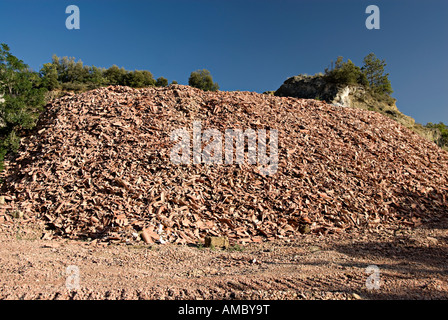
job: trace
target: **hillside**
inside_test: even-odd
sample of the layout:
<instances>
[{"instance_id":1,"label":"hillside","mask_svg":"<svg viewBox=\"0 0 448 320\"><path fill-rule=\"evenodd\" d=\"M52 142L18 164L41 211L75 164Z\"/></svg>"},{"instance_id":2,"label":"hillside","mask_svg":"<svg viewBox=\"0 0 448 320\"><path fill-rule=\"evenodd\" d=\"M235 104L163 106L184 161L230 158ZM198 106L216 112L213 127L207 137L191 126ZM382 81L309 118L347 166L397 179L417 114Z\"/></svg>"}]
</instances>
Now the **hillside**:
<instances>
[{"instance_id":1,"label":"hillside","mask_svg":"<svg viewBox=\"0 0 448 320\"><path fill-rule=\"evenodd\" d=\"M49 228L46 237L88 238L109 241L140 241L139 232L147 230L154 242L195 243L207 235L227 235L233 241L257 242L269 239L297 237L301 232L328 233L370 229L393 229L434 221L447 215L448 153L392 120L379 114L359 109L341 107L314 100L277 97L247 92L206 92L186 86L172 85L166 88L134 89L120 86L103 88L57 99L47 106L33 135L24 139L16 158L10 158L2 193L6 201L6 212L1 219L8 220L8 215L19 215L29 222L43 220ZM170 161L170 152L175 142L170 140L170 132L183 127L191 129L194 120L201 120L203 129L214 128L222 132L229 128L278 130L278 168L274 175L261 175L259 166L250 164L175 164Z\"/></svg>"}]
</instances>

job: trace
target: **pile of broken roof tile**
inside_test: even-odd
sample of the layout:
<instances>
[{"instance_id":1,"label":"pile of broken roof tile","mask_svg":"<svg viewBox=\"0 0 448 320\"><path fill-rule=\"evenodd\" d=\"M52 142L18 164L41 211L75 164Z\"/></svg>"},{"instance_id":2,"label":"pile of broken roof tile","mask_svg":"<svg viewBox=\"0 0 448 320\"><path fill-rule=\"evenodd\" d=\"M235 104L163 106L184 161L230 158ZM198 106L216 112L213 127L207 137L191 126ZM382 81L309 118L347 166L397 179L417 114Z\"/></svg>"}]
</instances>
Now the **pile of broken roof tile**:
<instances>
[{"instance_id":1,"label":"pile of broken roof tile","mask_svg":"<svg viewBox=\"0 0 448 320\"><path fill-rule=\"evenodd\" d=\"M13 213L20 212L24 221L44 220L48 226L46 237L91 238L95 241L140 242L142 231L146 242L194 243L208 236L227 236L234 242L259 242L264 240L296 237L305 232L320 233L362 231L368 229L395 229L401 226L413 226L445 217L448 212L448 153L395 122L375 112L334 106L315 100L277 97L249 92L206 92L180 84L163 88L135 89L117 86L98 89L57 99L47 106L34 134L24 139L17 155L10 159L1 193L5 200L3 215L0 220L7 223ZM215 129L223 133L228 129L256 129L278 130L278 168L273 175L260 175L260 166L246 162L238 164L172 163L170 153L176 143L169 138L173 130L185 128L192 134L193 121L201 121L202 129Z\"/></svg>"}]
</instances>

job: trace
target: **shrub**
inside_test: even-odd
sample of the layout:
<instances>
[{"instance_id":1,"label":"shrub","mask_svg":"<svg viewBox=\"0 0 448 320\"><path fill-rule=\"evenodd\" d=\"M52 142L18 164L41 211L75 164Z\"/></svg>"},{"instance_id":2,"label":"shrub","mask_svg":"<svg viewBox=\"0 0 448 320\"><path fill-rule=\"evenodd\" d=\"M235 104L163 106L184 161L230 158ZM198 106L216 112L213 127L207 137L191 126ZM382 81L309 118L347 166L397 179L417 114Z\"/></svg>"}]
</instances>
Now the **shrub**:
<instances>
[{"instance_id":1,"label":"shrub","mask_svg":"<svg viewBox=\"0 0 448 320\"><path fill-rule=\"evenodd\" d=\"M105 82L108 84L113 85L124 85L125 79L127 72L124 68L119 68L118 66L114 65L104 71Z\"/></svg>"},{"instance_id":2,"label":"shrub","mask_svg":"<svg viewBox=\"0 0 448 320\"><path fill-rule=\"evenodd\" d=\"M152 75L149 71L143 70L144 71L139 70L135 70L127 73L124 78L124 85L136 88L146 87L148 86L152 86L156 83L155 82Z\"/></svg>"},{"instance_id":3,"label":"shrub","mask_svg":"<svg viewBox=\"0 0 448 320\"><path fill-rule=\"evenodd\" d=\"M343 61L343 57L338 57L334 66L330 70L329 68L325 69L325 74L324 76L327 82L340 84L343 85L369 85L366 77L358 66L356 66L350 59L346 62Z\"/></svg>"},{"instance_id":4,"label":"shrub","mask_svg":"<svg viewBox=\"0 0 448 320\"><path fill-rule=\"evenodd\" d=\"M205 91L215 91L219 90L219 86L217 83L213 82L213 79L209 71L205 69L201 70L197 70L191 73L188 82L190 86L201 89Z\"/></svg>"},{"instance_id":5,"label":"shrub","mask_svg":"<svg viewBox=\"0 0 448 320\"><path fill-rule=\"evenodd\" d=\"M168 85L168 81L167 79L163 77L158 77L156 81L155 86L162 87L166 87Z\"/></svg>"}]
</instances>

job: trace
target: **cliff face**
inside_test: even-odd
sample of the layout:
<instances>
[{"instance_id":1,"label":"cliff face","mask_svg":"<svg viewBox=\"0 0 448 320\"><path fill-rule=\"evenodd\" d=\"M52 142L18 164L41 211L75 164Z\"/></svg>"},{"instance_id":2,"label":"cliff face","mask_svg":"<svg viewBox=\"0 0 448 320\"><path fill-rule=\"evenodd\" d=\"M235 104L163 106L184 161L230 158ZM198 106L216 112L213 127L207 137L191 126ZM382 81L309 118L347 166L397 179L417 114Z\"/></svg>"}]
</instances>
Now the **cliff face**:
<instances>
[{"instance_id":1,"label":"cliff face","mask_svg":"<svg viewBox=\"0 0 448 320\"><path fill-rule=\"evenodd\" d=\"M406 127L416 132L425 138L431 141L436 141L440 138L438 132L424 127L415 123L414 119L400 112L396 105L396 100L390 97L384 97L374 96L362 86L347 85L343 85L327 82L322 74L318 74L313 76L300 75L289 78L282 85L274 94L275 96L292 97L310 99L323 100L334 105L339 106L361 109L378 112L396 121Z\"/></svg>"}]
</instances>

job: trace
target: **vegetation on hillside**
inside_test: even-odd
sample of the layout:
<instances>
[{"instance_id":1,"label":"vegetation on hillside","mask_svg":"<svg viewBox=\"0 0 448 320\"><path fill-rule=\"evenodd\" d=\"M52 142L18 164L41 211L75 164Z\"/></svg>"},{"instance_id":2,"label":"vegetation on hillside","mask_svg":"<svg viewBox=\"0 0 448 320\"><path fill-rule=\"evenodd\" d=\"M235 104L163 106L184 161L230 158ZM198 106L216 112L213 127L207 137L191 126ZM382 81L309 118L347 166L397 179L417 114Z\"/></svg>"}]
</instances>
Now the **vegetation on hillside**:
<instances>
[{"instance_id":1,"label":"vegetation on hillside","mask_svg":"<svg viewBox=\"0 0 448 320\"><path fill-rule=\"evenodd\" d=\"M347 62L343 62L343 57L339 56L336 61L337 62L332 62L330 68L325 68L325 79L327 82L340 84L343 85L363 85L367 87L368 83L366 75L362 72L361 68L355 65L349 58Z\"/></svg>"},{"instance_id":2,"label":"vegetation on hillside","mask_svg":"<svg viewBox=\"0 0 448 320\"><path fill-rule=\"evenodd\" d=\"M212 77L209 71L205 69L201 70L199 70L193 71L190 75L189 80L188 82L190 86L201 89L205 91L215 91L219 90L219 87L218 83L214 82Z\"/></svg>"},{"instance_id":3,"label":"vegetation on hillside","mask_svg":"<svg viewBox=\"0 0 448 320\"><path fill-rule=\"evenodd\" d=\"M389 74L385 72L386 62L376 57L374 53L371 53L364 58L364 64L361 68L361 70L367 79L369 86L373 92L382 95L389 95L393 93L393 92L389 78Z\"/></svg>"},{"instance_id":4,"label":"vegetation on hillside","mask_svg":"<svg viewBox=\"0 0 448 320\"><path fill-rule=\"evenodd\" d=\"M44 64L40 71L41 83L41 87L51 91L56 90L77 92L94 89L99 87L111 85L120 85L138 88L152 86L163 87L168 86L168 80L164 77L160 77L155 80L151 72L146 70L139 70L129 71L114 65L107 69L94 66L85 66L81 60L75 61L74 57L57 57L55 54L52 58L52 62ZM217 83L213 82L212 76L208 70L205 69L192 72L189 79L189 85L204 90L216 91L220 88ZM177 84L177 81L173 80L171 84Z\"/></svg>"},{"instance_id":5,"label":"vegetation on hillside","mask_svg":"<svg viewBox=\"0 0 448 320\"><path fill-rule=\"evenodd\" d=\"M337 58L336 62L332 62L330 68L326 68L324 76L326 81L331 83L335 83L343 85L360 85L366 87L376 97L383 100L386 99L392 101L394 100L390 96L393 92L389 78L389 74L385 72L386 63L385 60L381 60L373 53L371 53L363 59L364 63L362 67L357 66L350 60L344 63L344 59L341 56Z\"/></svg>"},{"instance_id":6,"label":"vegetation on hillside","mask_svg":"<svg viewBox=\"0 0 448 320\"><path fill-rule=\"evenodd\" d=\"M25 131L34 127L45 102L45 90L42 86L42 80L37 72L32 72L26 64L11 54L9 47L5 44L1 44L0 47L0 166L2 165L4 156L10 151L14 152L18 149L20 142L20 135Z\"/></svg>"},{"instance_id":7,"label":"vegetation on hillside","mask_svg":"<svg viewBox=\"0 0 448 320\"><path fill-rule=\"evenodd\" d=\"M439 124L434 124L430 122L424 126L424 127L438 130L440 133L440 138L437 142L439 146L444 147L444 149L448 150L448 126L441 122L437 123Z\"/></svg>"},{"instance_id":8,"label":"vegetation on hillside","mask_svg":"<svg viewBox=\"0 0 448 320\"><path fill-rule=\"evenodd\" d=\"M44 64L40 72L42 79L42 86L49 90L54 90L59 89L63 91L82 91L110 85L122 85L137 88L151 86L167 86L168 80L162 77L155 80L151 72L146 70L139 70L129 71L114 65L107 69L94 66L85 66L81 60L75 61L75 58L61 57L53 55L52 62Z\"/></svg>"},{"instance_id":9,"label":"vegetation on hillside","mask_svg":"<svg viewBox=\"0 0 448 320\"><path fill-rule=\"evenodd\" d=\"M155 85L159 87L164 87L168 86L168 81L167 79L163 77L160 77L156 80Z\"/></svg>"}]
</instances>

